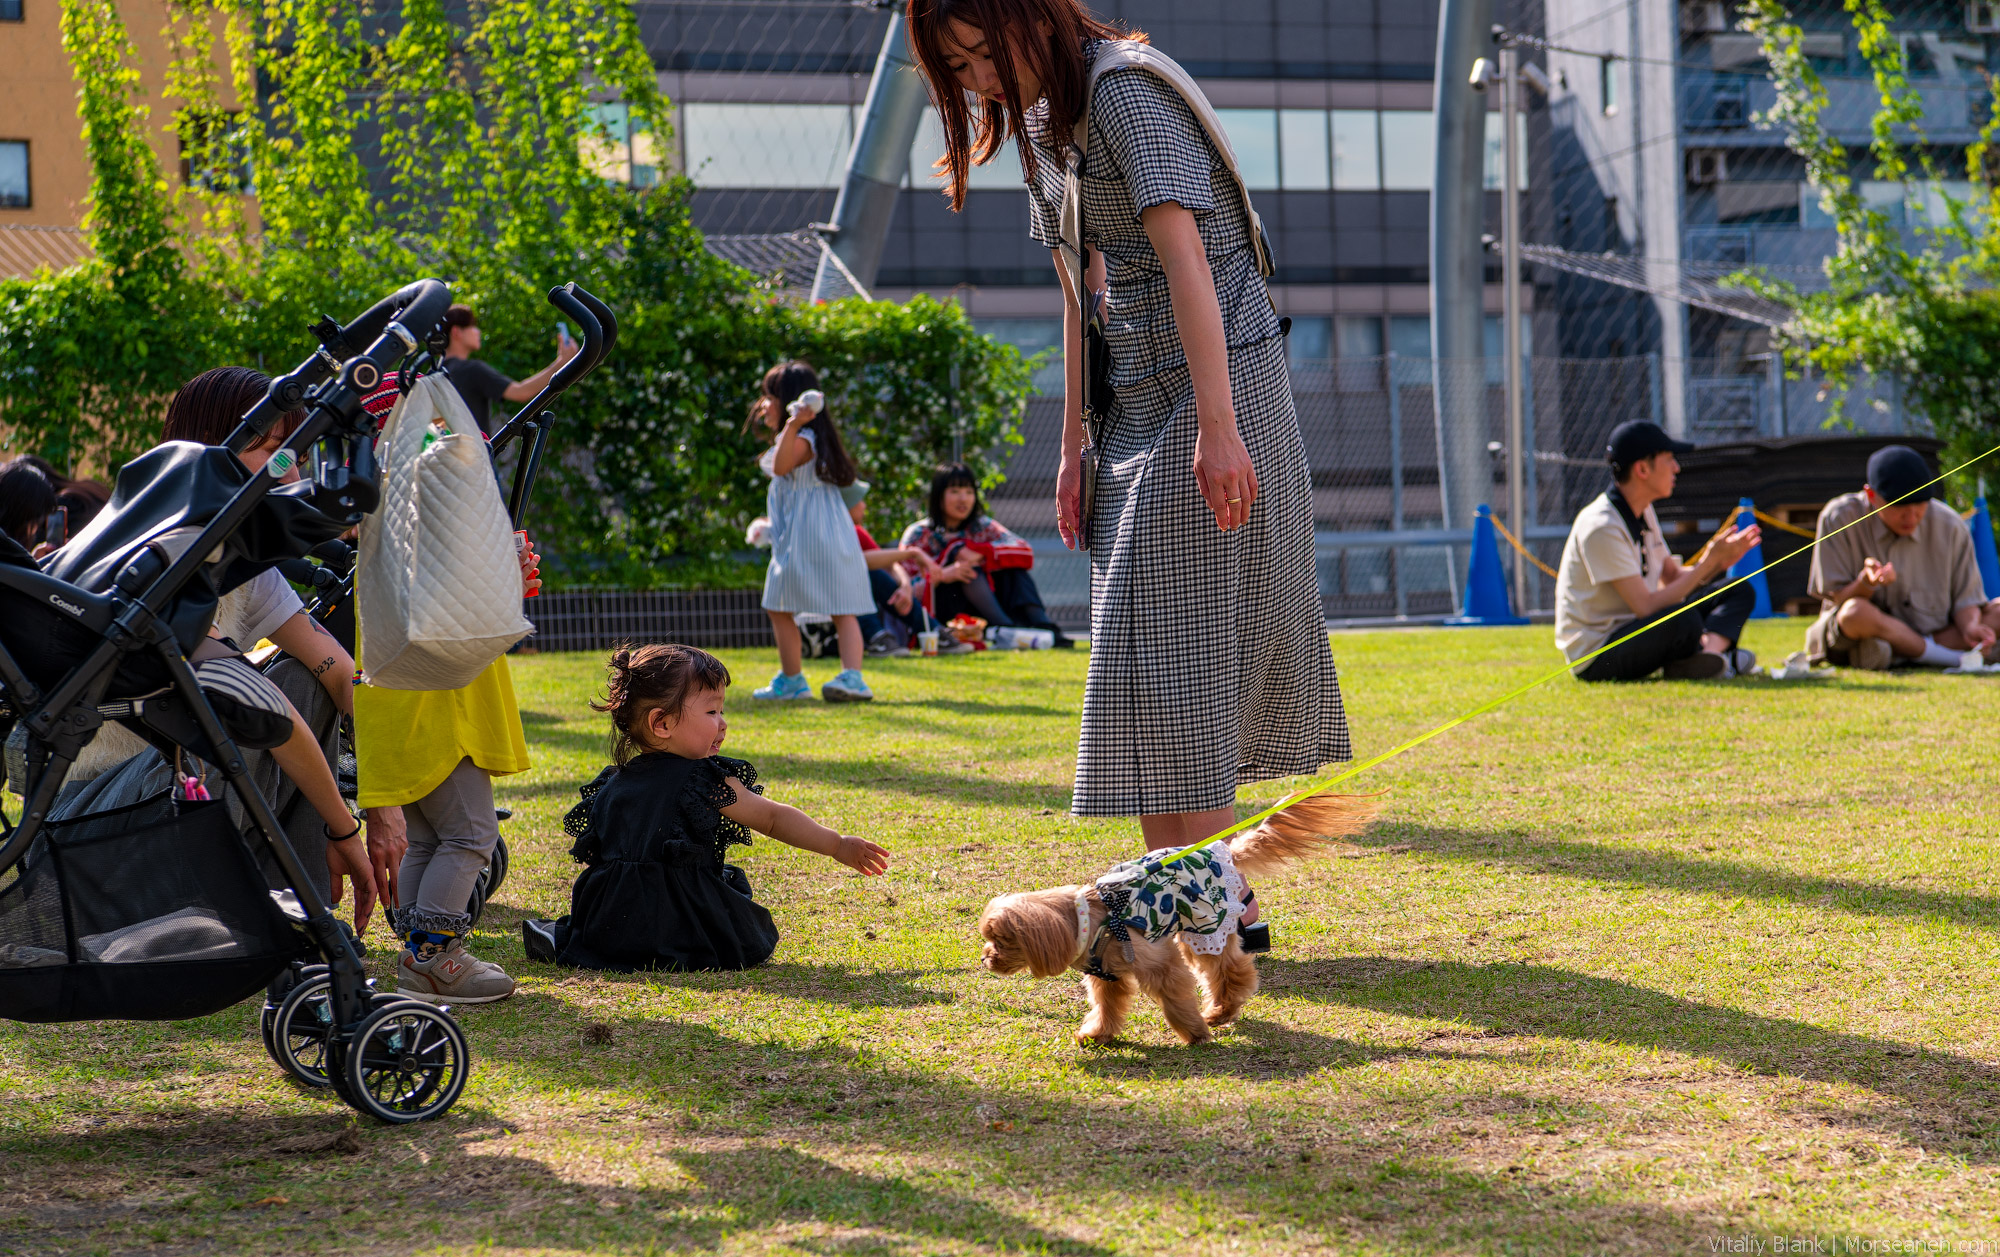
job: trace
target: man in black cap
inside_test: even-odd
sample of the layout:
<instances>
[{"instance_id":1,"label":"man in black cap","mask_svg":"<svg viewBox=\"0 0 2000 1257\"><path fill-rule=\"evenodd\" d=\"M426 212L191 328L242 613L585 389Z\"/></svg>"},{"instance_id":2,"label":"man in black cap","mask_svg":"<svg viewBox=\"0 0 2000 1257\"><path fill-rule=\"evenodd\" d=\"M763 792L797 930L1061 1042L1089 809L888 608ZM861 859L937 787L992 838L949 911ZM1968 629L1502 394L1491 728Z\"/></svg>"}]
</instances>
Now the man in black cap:
<instances>
[{"instance_id":1,"label":"man in black cap","mask_svg":"<svg viewBox=\"0 0 2000 1257\"><path fill-rule=\"evenodd\" d=\"M519 404L530 400L548 383L556 370L578 352L578 345L565 334L559 334L556 360L530 377L516 382L485 362L470 357L482 347L482 333L473 310L464 304L453 304L445 316L449 336L442 369L461 396L483 432L490 437L494 430L490 408L496 400Z\"/></svg>"},{"instance_id":2,"label":"man in black cap","mask_svg":"<svg viewBox=\"0 0 2000 1257\"><path fill-rule=\"evenodd\" d=\"M1613 431L1606 451L1614 483L1578 514L1562 555L1556 590L1556 645L1574 662L1644 627L1647 631L1602 653L1574 672L1582 681L1638 680L1660 670L1674 679L1714 678L1750 672L1755 658L1736 644L1755 603L1754 591L1746 581L1718 597L1693 597L1696 590L1725 571L1760 540L1757 526L1728 529L1694 565L1682 566L1667 550L1652 504L1672 496L1679 469L1677 455L1695 449L1649 422L1626 422Z\"/></svg>"},{"instance_id":3,"label":"man in black cap","mask_svg":"<svg viewBox=\"0 0 2000 1257\"><path fill-rule=\"evenodd\" d=\"M1921 454L1904 445L1886 445L1869 458L1865 488L1833 499L1819 514L1808 592L1822 599L1822 616L1807 630L1806 649L1813 660L1882 671L1898 659L1939 666L1957 666L1962 653L1977 647L1990 663L2000 625L2000 601L1988 601L1977 567L1969 529L1958 513L1932 495L1935 472Z\"/></svg>"}]
</instances>

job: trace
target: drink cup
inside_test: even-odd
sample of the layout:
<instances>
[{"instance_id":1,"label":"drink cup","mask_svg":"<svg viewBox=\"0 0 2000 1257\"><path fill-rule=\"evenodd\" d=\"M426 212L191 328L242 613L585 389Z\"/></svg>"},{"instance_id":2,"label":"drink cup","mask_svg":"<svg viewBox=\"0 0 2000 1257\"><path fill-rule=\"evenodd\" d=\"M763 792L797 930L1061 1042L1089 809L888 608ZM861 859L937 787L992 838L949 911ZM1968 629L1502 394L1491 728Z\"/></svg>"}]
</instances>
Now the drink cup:
<instances>
[{"instance_id":1,"label":"drink cup","mask_svg":"<svg viewBox=\"0 0 2000 1257\"><path fill-rule=\"evenodd\" d=\"M928 630L917 633L921 656L932 657L939 654L939 633L935 630Z\"/></svg>"}]
</instances>

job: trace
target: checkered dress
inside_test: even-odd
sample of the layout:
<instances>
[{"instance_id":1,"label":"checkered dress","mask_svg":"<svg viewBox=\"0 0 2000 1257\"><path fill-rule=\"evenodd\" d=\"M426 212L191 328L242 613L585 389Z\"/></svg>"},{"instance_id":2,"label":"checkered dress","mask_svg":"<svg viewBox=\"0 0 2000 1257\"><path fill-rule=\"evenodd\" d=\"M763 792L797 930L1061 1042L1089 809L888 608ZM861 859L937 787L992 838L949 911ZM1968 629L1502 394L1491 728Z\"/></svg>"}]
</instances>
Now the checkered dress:
<instances>
[{"instance_id":1,"label":"checkered dress","mask_svg":"<svg viewBox=\"0 0 2000 1257\"><path fill-rule=\"evenodd\" d=\"M1088 244L1107 255L1116 399L1106 431L1094 519L1092 639L1072 811L1097 816L1205 811L1230 806L1243 782L1307 773L1352 754L1318 595L1311 482L1289 384L1284 343L1256 265L1240 195L1199 121L1171 86L1142 69L1120 69L1100 78L1090 105L1082 196ZM1171 311L1166 277L1139 220L1139 211L1170 201L1194 211L1214 278L1230 348L1229 375L1239 431L1256 468L1260 492L1244 528L1218 530L1191 471L1198 430L1193 387ZM1045 104L1028 118L1038 168L1029 188L1034 239L1056 245L1065 166L1047 142Z\"/></svg>"}]
</instances>

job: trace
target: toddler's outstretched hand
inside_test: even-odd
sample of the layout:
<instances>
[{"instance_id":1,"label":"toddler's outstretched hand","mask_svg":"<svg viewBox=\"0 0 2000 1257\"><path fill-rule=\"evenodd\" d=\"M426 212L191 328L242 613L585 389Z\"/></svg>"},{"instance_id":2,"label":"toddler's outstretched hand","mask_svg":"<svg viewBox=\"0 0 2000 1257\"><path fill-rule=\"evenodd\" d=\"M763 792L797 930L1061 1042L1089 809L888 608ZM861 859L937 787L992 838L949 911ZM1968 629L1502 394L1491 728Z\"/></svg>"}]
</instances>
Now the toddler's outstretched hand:
<instances>
[{"instance_id":1,"label":"toddler's outstretched hand","mask_svg":"<svg viewBox=\"0 0 2000 1257\"><path fill-rule=\"evenodd\" d=\"M873 876L885 872L889 864L889 853L882 847L857 837L841 835L837 849L832 854L834 859L855 869L865 875Z\"/></svg>"}]
</instances>

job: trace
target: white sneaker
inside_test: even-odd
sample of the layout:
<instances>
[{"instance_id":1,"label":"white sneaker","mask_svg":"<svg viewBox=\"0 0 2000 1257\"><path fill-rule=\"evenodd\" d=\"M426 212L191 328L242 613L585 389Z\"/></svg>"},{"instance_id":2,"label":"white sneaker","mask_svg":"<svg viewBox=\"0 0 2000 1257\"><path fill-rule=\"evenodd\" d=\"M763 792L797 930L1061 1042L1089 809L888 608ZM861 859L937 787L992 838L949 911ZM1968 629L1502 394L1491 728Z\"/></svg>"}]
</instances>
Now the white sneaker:
<instances>
[{"instance_id":1,"label":"white sneaker","mask_svg":"<svg viewBox=\"0 0 2000 1257\"><path fill-rule=\"evenodd\" d=\"M466 951L460 939L454 938L443 948L420 962L407 947L401 952L397 964L397 995L435 1004L470 1005L498 1001L514 994L516 983L499 965L478 960Z\"/></svg>"}]
</instances>

